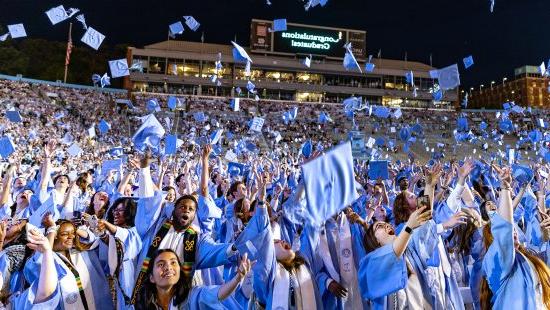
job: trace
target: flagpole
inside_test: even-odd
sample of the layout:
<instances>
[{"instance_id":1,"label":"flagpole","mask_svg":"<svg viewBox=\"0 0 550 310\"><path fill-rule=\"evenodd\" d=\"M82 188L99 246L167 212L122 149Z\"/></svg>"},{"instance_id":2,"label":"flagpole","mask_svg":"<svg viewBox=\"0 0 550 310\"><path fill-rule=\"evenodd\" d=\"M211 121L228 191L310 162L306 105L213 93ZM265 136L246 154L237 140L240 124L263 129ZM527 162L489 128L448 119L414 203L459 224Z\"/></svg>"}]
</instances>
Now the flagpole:
<instances>
[{"instance_id":1,"label":"flagpole","mask_svg":"<svg viewBox=\"0 0 550 310\"><path fill-rule=\"evenodd\" d=\"M68 42L67 46L66 57L64 75L64 82L65 84L67 80L68 68L70 58L70 54L72 50L72 40L71 36L72 28L72 23L70 23L69 26Z\"/></svg>"}]
</instances>

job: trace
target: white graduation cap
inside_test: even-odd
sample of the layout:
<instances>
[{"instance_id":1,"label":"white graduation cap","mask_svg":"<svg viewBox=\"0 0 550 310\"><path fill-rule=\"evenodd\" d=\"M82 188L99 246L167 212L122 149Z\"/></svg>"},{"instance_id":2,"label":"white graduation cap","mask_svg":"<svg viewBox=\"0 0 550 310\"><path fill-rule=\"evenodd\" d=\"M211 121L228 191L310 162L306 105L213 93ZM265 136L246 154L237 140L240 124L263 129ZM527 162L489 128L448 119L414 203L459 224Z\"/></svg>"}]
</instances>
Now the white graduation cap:
<instances>
[{"instance_id":1,"label":"white graduation cap","mask_svg":"<svg viewBox=\"0 0 550 310\"><path fill-rule=\"evenodd\" d=\"M311 64L312 56L311 54L308 58L306 55L306 57L303 62L303 63L306 67L310 68Z\"/></svg>"},{"instance_id":2,"label":"white graduation cap","mask_svg":"<svg viewBox=\"0 0 550 310\"><path fill-rule=\"evenodd\" d=\"M69 10L65 10L64 6L63 5L59 5L59 6L52 8L45 12L52 24L53 25L54 25L70 18L74 15L79 12L79 9L71 8Z\"/></svg>"},{"instance_id":3,"label":"white graduation cap","mask_svg":"<svg viewBox=\"0 0 550 310\"><path fill-rule=\"evenodd\" d=\"M233 56L235 61L245 62L248 61L252 63L253 62L252 60L245 50L239 45L233 41L231 41L234 47L233 52Z\"/></svg>"},{"instance_id":4,"label":"white graduation cap","mask_svg":"<svg viewBox=\"0 0 550 310\"><path fill-rule=\"evenodd\" d=\"M80 147L77 143L73 143L67 150L68 154L74 157L78 156L82 153L82 149Z\"/></svg>"},{"instance_id":5,"label":"white graduation cap","mask_svg":"<svg viewBox=\"0 0 550 310\"><path fill-rule=\"evenodd\" d=\"M200 26L200 23L192 16L184 16L185 22L188 27L193 31L197 31Z\"/></svg>"},{"instance_id":6,"label":"white graduation cap","mask_svg":"<svg viewBox=\"0 0 550 310\"><path fill-rule=\"evenodd\" d=\"M124 59L121 59L109 61L109 65L111 73L111 78L116 78L126 76L130 75L129 74L129 70L128 63L126 58L122 58Z\"/></svg>"},{"instance_id":7,"label":"white graduation cap","mask_svg":"<svg viewBox=\"0 0 550 310\"><path fill-rule=\"evenodd\" d=\"M28 36L27 35L24 26L21 22L20 24L7 25L8 29L9 33L12 39L24 37Z\"/></svg>"},{"instance_id":8,"label":"white graduation cap","mask_svg":"<svg viewBox=\"0 0 550 310\"><path fill-rule=\"evenodd\" d=\"M89 26L86 32L81 39L81 41L96 50L98 50L100 46L105 38L105 35L104 35L93 28Z\"/></svg>"}]
</instances>

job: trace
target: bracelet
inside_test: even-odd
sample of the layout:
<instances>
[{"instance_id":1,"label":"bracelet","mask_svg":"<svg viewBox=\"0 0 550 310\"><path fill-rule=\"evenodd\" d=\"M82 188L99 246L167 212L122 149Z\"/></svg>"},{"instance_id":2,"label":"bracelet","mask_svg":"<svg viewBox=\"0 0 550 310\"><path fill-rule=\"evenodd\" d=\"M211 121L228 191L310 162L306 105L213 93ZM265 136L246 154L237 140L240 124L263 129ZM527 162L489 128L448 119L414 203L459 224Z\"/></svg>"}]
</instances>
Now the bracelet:
<instances>
[{"instance_id":1,"label":"bracelet","mask_svg":"<svg viewBox=\"0 0 550 310\"><path fill-rule=\"evenodd\" d=\"M412 234L413 230L413 229L407 226L405 226L404 231L408 233L408 234Z\"/></svg>"},{"instance_id":2,"label":"bracelet","mask_svg":"<svg viewBox=\"0 0 550 310\"><path fill-rule=\"evenodd\" d=\"M50 227L46 230L46 235L51 234L49 233L54 232L56 235L59 228L59 226L55 225Z\"/></svg>"}]
</instances>

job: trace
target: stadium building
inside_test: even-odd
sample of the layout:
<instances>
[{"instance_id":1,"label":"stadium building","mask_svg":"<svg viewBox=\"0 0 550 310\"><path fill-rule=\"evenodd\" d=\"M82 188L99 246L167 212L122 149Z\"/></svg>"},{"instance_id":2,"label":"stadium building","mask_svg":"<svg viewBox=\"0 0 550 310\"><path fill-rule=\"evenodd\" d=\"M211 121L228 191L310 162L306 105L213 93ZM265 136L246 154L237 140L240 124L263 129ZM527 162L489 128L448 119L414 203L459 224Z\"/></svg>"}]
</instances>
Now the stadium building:
<instances>
[{"instance_id":1,"label":"stadium building","mask_svg":"<svg viewBox=\"0 0 550 310\"><path fill-rule=\"evenodd\" d=\"M339 102L350 96L360 96L372 103L394 106L423 107L443 107L452 108L458 104L458 90L447 91L441 101L434 102L430 91L434 83L428 72L435 68L419 62L395 60L373 57L371 61L375 66L373 72L365 73L365 64L368 60L366 53L366 32L359 30L332 28L288 23L286 31L270 32L273 22L253 19L251 25L250 46L247 51L253 60L250 77L245 76L245 64L233 62L232 44L225 45L174 40L169 40L149 45L142 48L129 47L127 56L130 64L140 63L144 72L133 72L125 81L125 88L134 92L149 92L220 96L239 96L235 89L242 88L241 97L254 97L246 91L246 85L249 78L255 85L260 99L301 101L299 102ZM362 73L358 71L347 71L342 64L345 51L343 45L347 42L351 42L354 54L362 68ZM414 97L411 85L406 83L405 72L413 71L418 96ZM220 52L223 68L217 72L219 81L213 82L212 76L216 74L215 63ZM310 68L305 66L304 59L311 55L312 59Z\"/></svg>"}]
</instances>

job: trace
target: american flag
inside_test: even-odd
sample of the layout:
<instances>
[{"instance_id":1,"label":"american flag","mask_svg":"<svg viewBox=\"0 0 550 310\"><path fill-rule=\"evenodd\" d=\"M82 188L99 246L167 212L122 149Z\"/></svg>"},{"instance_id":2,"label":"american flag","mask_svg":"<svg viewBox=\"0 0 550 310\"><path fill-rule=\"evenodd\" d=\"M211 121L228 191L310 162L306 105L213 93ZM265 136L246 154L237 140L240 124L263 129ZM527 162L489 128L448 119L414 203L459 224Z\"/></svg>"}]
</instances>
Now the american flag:
<instances>
[{"instance_id":1,"label":"american flag","mask_svg":"<svg viewBox=\"0 0 550 310\"><path fill-rule=\"evenodd\" d=\"M72 50L73 45L72 44L72 38L70 33L67 45L66 56L65 65L68 66L70 62L70 57Z\"/></svg>"}]
</instances>

